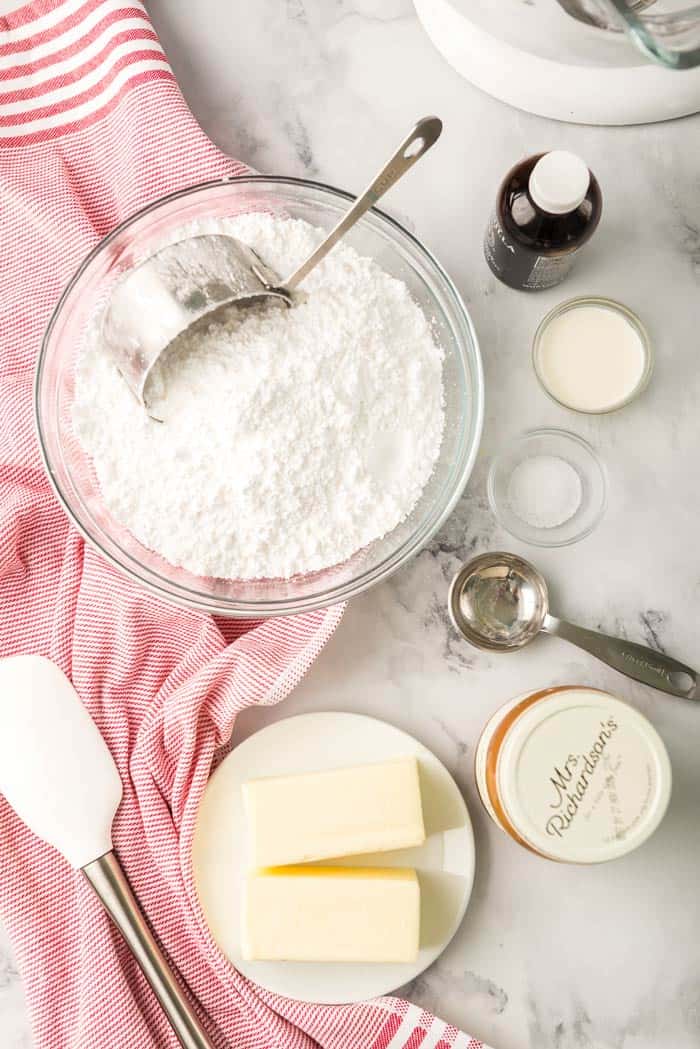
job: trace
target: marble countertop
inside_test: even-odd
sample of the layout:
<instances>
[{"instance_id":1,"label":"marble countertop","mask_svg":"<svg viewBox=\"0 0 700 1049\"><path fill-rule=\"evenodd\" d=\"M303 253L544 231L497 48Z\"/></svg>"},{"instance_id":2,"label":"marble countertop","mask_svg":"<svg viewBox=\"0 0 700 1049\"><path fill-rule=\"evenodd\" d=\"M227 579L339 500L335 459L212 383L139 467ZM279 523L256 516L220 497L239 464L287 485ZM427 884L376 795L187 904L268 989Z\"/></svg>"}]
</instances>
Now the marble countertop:
<instances>
[{"instance_id":1,"label":"marble countertop","mask_svg":"<svg viewBox=\"0 0 700 1049\"><path fill-rule=\"evenodd\" d=\"M459 934L437 963L404 993L498 1049L697 1049L700 1044L700 821L698 817L700 708L636 685L559 640L543 638L521 653L499 657L475 651L453 633L446 612L447 584L461 562L475 552L501 546L532 556L550 579L554 609L574 620L669 651L691 665L700 665L698 522L700 248L700 116L648 127L594 128L557 124L510 109L477 91L449 68L428 42L408 0L258 0L257 4L201 0L195 5L153 0L148 5L187 98L206 131L225 150L265 172L305 175L358 191L415 118L431 111L442 115L446 129L438 148L390 194L387 207L421 236L457 281L479 332L486 375L486 424L478 463L455 513L431 546L388 582L353 602L335 636L306 680L280 708L242 714L237 730L240 739L273 718L316 709L346 709L377 715L415 734L450 767L466 796L477 833L477 877L472 901ZM491 824L477 800L472 769L475 741L490 712L511 696L532 687L574 681L610 688L653 721L668 746L675 776L671 809L647 846L619 861L591 869L549 863L523 851ZM499 179L517 157L552 147L571 148L585 157L602 184L605 204L603 222L565 286L531 296L512 291L494 280L483 259L480 242ZM571 548L535 552L499 531L488 508L484 482L489 460L508 438L524 429L543 425L567 427L593 443L608 465L610 483L609 511L593 535ZM649 389L638 402L612 416L583 417L558 408L538 389L528 352L536 322L553 303L582 292L616 296L640 313L652 333L657 366ZM22 993L9 945L0 934L0 1044L6 1049L30 1046Z\"/></svg>"}]
</instances>

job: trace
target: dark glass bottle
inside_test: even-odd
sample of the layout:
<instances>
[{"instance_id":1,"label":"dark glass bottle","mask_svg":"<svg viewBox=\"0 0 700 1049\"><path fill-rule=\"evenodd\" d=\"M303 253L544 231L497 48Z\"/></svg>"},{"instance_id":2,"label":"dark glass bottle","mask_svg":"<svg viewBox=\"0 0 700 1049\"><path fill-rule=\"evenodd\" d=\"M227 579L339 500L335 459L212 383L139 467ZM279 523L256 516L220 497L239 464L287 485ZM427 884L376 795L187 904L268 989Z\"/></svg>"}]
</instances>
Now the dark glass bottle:
<instances>
[{"instance_id":1,"label":"dark glass bottle","mask_svg":"<svg viewBox=\"0 0 700 1049\"><path fill-rule=\"evenodd\" d=\"M516 165L506 176L499 190L495 209L486 231L484 253L491 270L505 284L520 290L540 290L556 286L570 271L576 252L591 236L597 227L602 209L602 196L597 180L581 159L565 150L532 156Z\"/></svg>"}]
</instances>

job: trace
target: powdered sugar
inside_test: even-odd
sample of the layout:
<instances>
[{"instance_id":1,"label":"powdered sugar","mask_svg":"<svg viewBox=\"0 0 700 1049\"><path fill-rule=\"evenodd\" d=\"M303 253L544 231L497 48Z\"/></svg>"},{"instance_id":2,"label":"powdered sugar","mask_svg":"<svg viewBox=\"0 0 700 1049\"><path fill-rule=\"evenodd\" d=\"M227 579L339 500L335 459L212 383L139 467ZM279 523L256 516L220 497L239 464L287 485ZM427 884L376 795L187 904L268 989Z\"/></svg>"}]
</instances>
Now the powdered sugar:
<instances>
[{"instance_id":1,"label":"powdered sugar","mask_svg":"<svg viewBox=\"0 0 700 1049\"><path fill-rule=\"evenodd\" d=\"M88 335L78 363L73 418L77 436L91 457L106 506L144 545L197 574L233 578L286 577L336 564L395 527L410 514L432 472L440 448L443 427L442 356L426 318L403 284L382 271L376 264L342 243L309 275L303 286L304 300L290 309L273 305L242 310L203 333L183 335L157 365L148 391L154 412L164 423L149 420L102 349L97 322ZM255 213L233 219L199 222L171 239L202 232L229 232L252 246L278 273L287 274L305 259L322 234L304 222Z\"/></svg>"}]
</instances>

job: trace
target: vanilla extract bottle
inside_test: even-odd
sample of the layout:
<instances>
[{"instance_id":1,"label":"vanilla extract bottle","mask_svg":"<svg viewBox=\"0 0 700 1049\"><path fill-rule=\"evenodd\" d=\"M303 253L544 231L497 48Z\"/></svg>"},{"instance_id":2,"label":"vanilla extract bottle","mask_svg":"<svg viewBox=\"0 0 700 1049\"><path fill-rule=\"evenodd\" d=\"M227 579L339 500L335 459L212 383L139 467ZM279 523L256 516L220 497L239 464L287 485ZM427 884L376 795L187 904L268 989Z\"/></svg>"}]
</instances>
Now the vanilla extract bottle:
<instances>
[{"instance_id":1,"label":"vanilla extract bottle","mask_svg":"<svg viewBox=\"0 0 700 1049\"><path fill-rule=\"evenodd\" d=\"M568 275L579 249L592 235L598 224L602 209L602 195L596 178L579 157L567 151L558 150L529 157L512 168L501 185L494 210L486 231L484 250L486 260L495 276L504 283L519 290L540 290L556 286Z\"/></svg>"}]
</instances>

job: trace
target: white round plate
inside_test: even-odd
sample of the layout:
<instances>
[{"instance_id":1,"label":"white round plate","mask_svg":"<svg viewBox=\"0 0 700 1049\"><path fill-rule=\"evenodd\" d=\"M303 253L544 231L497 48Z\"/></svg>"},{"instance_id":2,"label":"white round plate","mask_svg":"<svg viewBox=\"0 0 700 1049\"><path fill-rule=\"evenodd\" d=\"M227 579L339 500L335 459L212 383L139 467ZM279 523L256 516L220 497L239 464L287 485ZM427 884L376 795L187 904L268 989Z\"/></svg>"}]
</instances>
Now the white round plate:
<instances>
[{"instance_id":1,"label":"white round plate","mask_svg":"<svg viewBox=\"0 0 700 1049\"><path fill-rule=\"evenodd\" d=\"M268 990L298 1000L321 1003L349 1003L387 994L416 977L439 956L460 926L471 892L474 873L474 841L471 823L463 797L449 772L425 746L395 727L369 717L349 713L327 712L299 715L269 725L236 747L211 777L200 804L193 846L193 867L196 890L214 940L240 972ZM316 771L386 760L415 754L418 759L427 842L422 847L351 858L354 865L409 866L416 868L421 886L421 934L418 960L411 964L383 964L250 962L241 957L240 916L243 881L248 867L241 785L251 778Z\"/></svg>"},{"instance_id":2,"label":"white round plate","mask_svg":"<svg viewBox=\"0 0 700 1049\"><path fill-rule=\"evenodd\" d=\"M519 109L562 121L600 125L618 125L654 122L700 111L700 67L679 71L665 69L642 54L626 34L608 32L579 22L565 12L555 0L414 0L416 11L434 45L457 71L485 92Z\"/></svg>"}]
</instances>

